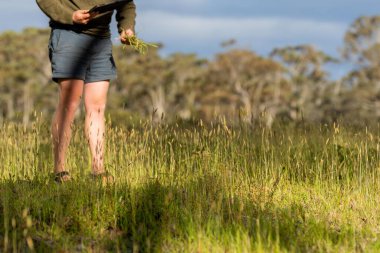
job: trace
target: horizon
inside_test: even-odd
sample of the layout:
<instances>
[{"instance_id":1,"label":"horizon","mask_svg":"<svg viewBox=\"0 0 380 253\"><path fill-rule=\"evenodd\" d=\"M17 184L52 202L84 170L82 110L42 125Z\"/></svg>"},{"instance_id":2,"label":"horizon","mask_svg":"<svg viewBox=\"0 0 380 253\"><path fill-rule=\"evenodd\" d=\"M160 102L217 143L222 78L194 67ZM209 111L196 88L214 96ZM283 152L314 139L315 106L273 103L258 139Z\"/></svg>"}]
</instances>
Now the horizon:
<instances>
[{"instance_id":1,"label":"horizon","mask_svg":"<svg viewBox=\"0 0 380 253\"><path fill-rule=\"evenodd\" d=\"M210 0L202 1L179 0L174 3L168 0L156 1L141 0L136 2L138 10L136 31L138 36L147 41L163 43L164 47L160 53L165 56L175 52L188 53L194 53L201 57L212 58L215 54L224 51L220 44L224 41L234 38L237 42L236 47L252 50L261 56L267 56L275 48L304 44L312 45L317 48L336 58L340 58L339 49L343 47L344 35L354 20L361 16L376 15L376 10L380 8L380 3L374 3L368 0L363 0L359 3L355 0L338 0L333 2L325 0L314 3L306 3L300 0L292 0L268 1L263 3L258 0L238 0L233 3L224 0L215 5ZM0 32L11 30L19 32L28 27L34 27L41 28L48 27L48 19L39 9L35 1L20 0L16 2L4 2L3 5L7 12L0 16ZM339 78L353 67L349 64L340 64L338 66L330 68L333 78ZM113 44L117 34L114 20L111 26ZM21 18L14 20L17 12ZM348 9L342 7L352 6Z\"/></svg>"}]
</instances>

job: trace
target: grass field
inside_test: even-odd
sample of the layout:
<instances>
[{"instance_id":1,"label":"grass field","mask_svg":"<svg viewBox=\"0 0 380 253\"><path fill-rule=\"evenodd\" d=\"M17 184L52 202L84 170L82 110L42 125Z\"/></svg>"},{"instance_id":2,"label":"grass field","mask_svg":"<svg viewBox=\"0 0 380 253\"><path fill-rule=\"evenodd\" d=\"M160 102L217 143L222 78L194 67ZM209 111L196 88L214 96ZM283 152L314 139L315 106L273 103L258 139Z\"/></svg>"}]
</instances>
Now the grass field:
<instances>
[{"instance_id":1,"label":"grass field","mask_svg":"<svg viewBox=\"0 0 380 253\"><path fill-rule=\"evenodd\" d=\"M0 252L144 252L380 252L380 138L378 129L370 130L323 125L307 126L276 126L271 130L257 126L237 126L231 129L224 124L208 126L198 123L192 126L181 124L164 125L153 127L148 123L140 123L132 127L118 128L109 128L107 132L106 167L117 178L114 186L104 186L90 179L89 154L81 127L75 127L67 165L74 177L74 181L61 185L54 183L51 177L53 163L48 124L36 124L27 130L18 125L4 124L0 131Z\"/></svg>"}]
</instances>

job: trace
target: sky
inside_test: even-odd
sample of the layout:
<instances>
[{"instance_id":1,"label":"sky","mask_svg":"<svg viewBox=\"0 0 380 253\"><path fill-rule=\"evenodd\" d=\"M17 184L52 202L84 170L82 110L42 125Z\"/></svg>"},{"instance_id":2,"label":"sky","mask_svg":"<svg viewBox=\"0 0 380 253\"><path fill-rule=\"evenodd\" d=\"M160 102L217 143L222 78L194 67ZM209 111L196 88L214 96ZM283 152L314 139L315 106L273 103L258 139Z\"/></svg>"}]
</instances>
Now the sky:
<instances>
[{"instance_id":1,"label":"sky","mask_svg":"<svg viewBox=\"0 0 380 253\"><path fill-rule=\"evenodd\" d=\"M339 50L343 45L344 34L355 19L364 15L376 15L380 13L380 1L368 0L320 0L316 1L294 0L135 0L138 9L137 25L136 29L138 36L147 41L154 42L161 42L165 45L162 51L165 56L174 52L195 53L203 57L211 57L216 53L223 51L220 45L222 42L233 38L237 40L237 46L255 51L259 54L265 56L269 54L273 48L292 45L309 44L334 56L339 56ZM0 0L1 5L0 20L0 32L7 30L21 31L24 27L48 27L48 20L38 8L34 0ZM113 39L116 44L116 26L113 22ZM339 75L339 70L335 70L335 74Z\"/></svg>"}]
</instances>

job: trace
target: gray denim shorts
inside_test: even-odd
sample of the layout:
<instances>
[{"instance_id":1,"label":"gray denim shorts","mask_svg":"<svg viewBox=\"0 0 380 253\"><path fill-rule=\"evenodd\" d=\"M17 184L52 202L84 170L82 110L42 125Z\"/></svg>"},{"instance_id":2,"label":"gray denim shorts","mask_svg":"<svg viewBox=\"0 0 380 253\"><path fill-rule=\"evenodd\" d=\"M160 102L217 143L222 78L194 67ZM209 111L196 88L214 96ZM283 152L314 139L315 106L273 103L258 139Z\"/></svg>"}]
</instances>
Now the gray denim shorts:
<instances>
[{"instance_id":1,"label":"gray denim shorts","mask_svg":"<svg viewBox=\"0 0 380 253\"><path fill-rule=\"evenodd\" d=\"M52 68L52 79L56 82L60 79L78 79L82 80L86 83L101 81L111 80L116 78L116 68L112 53L112 41L108 38L101 38L68 30L53 28L51 32L49 43L49 56Z\"/></svg>"}]
</instances>

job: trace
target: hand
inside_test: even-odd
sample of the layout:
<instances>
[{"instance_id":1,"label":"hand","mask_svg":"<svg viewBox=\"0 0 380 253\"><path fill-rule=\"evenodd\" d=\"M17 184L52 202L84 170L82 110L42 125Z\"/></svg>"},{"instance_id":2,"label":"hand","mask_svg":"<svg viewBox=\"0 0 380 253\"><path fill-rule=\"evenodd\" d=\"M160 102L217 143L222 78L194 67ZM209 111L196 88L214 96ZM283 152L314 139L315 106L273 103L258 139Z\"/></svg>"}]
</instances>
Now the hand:
<instances>
[{"instance_id":1,"label":"hand","mask_svg":"<svg viewBox=\"0 0 380 253\"><path fill-rule=\"evenodd\" d=\"M120 35L120 39L121 43L126 44L124 45L128 45L130 44L128 39L127 38L127 37L131 37L134 36L134 32L130 29L126 29L128 30L123 30L121 34Z\"/></svg>"},{"instance_id":2,"label":"hand","mask_svg":"<svg viewBox=\"0 0 380 253\"><path fill-rule=\"evenodd\" d=\"M99 14L97 13L89 13L89 11L87 10L77 10L79 11L75 11L72 16L72 19L75 24L80 24L85 25L87 24L94 18Z\"/></svg>"}]
</instances>

